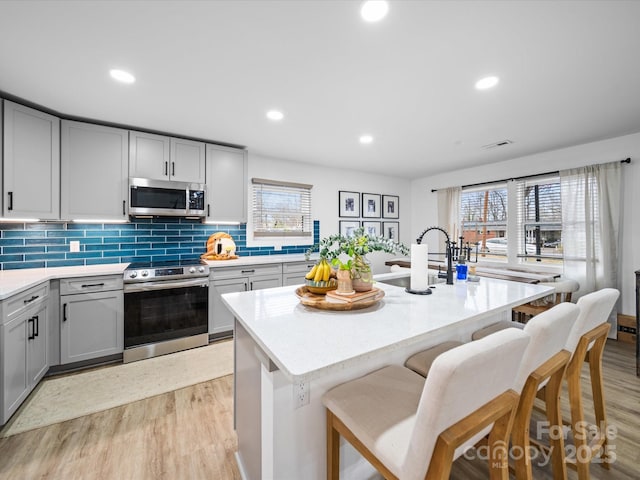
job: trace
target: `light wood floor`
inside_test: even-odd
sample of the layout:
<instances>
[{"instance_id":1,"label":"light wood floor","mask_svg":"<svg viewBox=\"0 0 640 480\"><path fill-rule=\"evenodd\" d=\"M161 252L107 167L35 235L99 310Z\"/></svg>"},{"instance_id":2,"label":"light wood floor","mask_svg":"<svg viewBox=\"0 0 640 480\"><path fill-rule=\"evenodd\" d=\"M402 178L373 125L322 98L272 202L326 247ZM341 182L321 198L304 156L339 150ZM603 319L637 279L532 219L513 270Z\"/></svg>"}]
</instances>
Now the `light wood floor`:
<instances>
[{"instance_id":1,"label":"light wood floor","mask_svg":"<svg viewBox=\"0 0 640 480\"><path fill-rule=\"evenodd\" d=\"M233 454L236 447L236 438L232 426L233 376L228 376L95 414L6 438L0 440L0 479L62 479L66 480L151 479L211 479L240 479ZM634 350L631 346L610 340L605 350L604 364L607 408L610 424L618 429L618 434L612 442L616 449L617 459L609 472L597 465L591 466L592 480L637 480L640 476L640 379L635 376ZM484 462L461 459L456 462L451 478L458 480L486 479L488 474ZM552 479L548 469L535 466L534 479ZM569 479L577 478L575 472L569 471ZM592 408L587 402L587 412ZM301 479L276 479L281 480L305 480Z\"/></svg>"}]
</instances>

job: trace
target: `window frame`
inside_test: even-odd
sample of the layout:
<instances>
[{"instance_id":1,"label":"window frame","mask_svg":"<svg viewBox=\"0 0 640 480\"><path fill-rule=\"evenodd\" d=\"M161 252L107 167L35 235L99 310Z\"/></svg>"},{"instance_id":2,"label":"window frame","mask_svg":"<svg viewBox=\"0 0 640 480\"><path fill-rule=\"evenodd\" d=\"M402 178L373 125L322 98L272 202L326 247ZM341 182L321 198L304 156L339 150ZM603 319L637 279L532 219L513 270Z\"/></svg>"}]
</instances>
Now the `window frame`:
<instances>
[{"instance_id":1,"label":"window frame","mask_svg":"<svg viewBox=\"0 0 640 480\"><path fill-rule=\"evenodd\" d=\"M254 240L258 242L270 241L303 239L307 243L312 243L313 235L312 202L312 197L311 192L314 185L283 181L258 178L252 178L251 182L252 184L250 200L252 209L251 220L251 233ZM300 230L260 230L264 224L260 217L263 213L264 209L258 207L257 203L259 194L258 189L273 193L287 193L301 196L299 214L302 218ZM284 223L286 226L291 224Z\"/></svg>"},{"instance_id":2,"label":"window frame","mask_svg":"<svg viewBox=\"0 0 640 480\"><path fill-rule=\"evenodd\" d=\"M526 242L522 254L519 250L519 242L524 240L525 235L522 231L526 222L520 222L523 216L519 210L520 205L519 196L519 183L528 181L533 183L556 178L559 185L560 179L559 174L547 174L539 180L530 180L534 177L513 179L506 181L489 182L462 188L461 193L459 219L460 232L464 232L463 221L463 209L465 205L462 196L467 192L481 192L487 190L496 190L506 187L507 195L505 236L507 237L507 247L504 259L488 258L483 258L480 245L478 249L478 264L489 267L508 268L514 268L526 270L534 270L544 272L557 272L563 270L563 260L562 256L544 257L559 260L557 264L531 261L526 260L537 258L535 254L526 254ZM471 259L476 260L475 248L471 253ZM559 200L561 209L562 203L561 196ZM563 227L560 219L560 229ZM549 222L539 222L540 224Z\"/></svg>"}]
</instances>

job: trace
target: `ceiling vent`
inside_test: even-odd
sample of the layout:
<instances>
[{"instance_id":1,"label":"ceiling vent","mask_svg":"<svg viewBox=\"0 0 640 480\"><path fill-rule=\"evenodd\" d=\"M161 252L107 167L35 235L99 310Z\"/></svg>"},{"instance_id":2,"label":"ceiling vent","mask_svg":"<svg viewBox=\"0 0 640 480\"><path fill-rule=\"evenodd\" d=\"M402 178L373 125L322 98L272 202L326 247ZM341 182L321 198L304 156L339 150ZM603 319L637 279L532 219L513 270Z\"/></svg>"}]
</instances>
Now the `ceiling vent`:
<instances>
[{"instance_id":1,"label":"ceiling vent","mask_svg":"<svg viewBox=\"0 0 640 480\"><path fill-rule=\"evenodd\" d=\"M492 149L497 147L501 147L514 143L513 141L509 140L504 140L502 141L501 141L485 145L480 148L485 149Z\"/></svg>"}]
</instances>

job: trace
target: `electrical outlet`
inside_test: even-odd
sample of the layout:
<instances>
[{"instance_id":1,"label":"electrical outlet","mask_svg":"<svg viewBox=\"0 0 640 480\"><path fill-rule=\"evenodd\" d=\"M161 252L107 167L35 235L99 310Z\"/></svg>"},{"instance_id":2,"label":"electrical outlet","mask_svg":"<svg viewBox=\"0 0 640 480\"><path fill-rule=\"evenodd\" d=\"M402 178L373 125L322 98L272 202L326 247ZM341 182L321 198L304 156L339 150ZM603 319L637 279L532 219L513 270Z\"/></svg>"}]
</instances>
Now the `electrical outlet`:
<instances>
[{"instance_id":1,"label":"electrical outlet","mask_svg":"<svg viewBox=\"0 0 640 480\"><path fill-rule=\"evenodd\" d=\"M274 245L274 251L280 251L282 250L282 246L280 245Z\"/></svg>"},{"instance_id":2,"label":"electrical outlet","mask_svg":"<svg viewBox=\"0 0 640 480\"><path fill-rule=\"evenodd\" d=\"M293 384L293 390L295 409L300 408L308 404L309 404L310 399L309 382L300 381Z\"/></svg>"},{"instance_id":3,"label":"electrical outlet","mask_svg":"<svg viewBox=\"0 0 640 480\"><path fill-rule=\"evenodd\" d=\"M70 252L79 252L80 250L80 242L78 241L70 241L69 246L70 244Z\"/></svg>"}]
</instances>

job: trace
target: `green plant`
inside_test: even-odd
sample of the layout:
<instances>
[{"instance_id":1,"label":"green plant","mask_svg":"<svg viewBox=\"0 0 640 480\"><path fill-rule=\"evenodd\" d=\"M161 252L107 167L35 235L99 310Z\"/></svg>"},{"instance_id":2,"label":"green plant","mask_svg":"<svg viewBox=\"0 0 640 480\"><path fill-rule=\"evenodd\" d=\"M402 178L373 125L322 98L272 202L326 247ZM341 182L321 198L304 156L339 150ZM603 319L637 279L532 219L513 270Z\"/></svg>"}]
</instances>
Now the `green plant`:
<instances>
[{"instance_id":1,"label":"green plant","mask_svg":"<svg viewBox=\"0 0 640 480\"><path fill-rule=\"evenodd\" d=\"M366 234L363 226L353 231L353 234L347 237L341 234L335 234L324 238L318 243L309 248L306 253L307 256L315 251L319 251L320 257L329 260L332 264L342 270L351 270L352 274L352 278L359 278L361 273L370 271L370 267L364 258L368 253L376 251L391 253L398 253L404 255L409 255L409 249L404 244L379 236Z\"/></svg>"}]
</instances>

